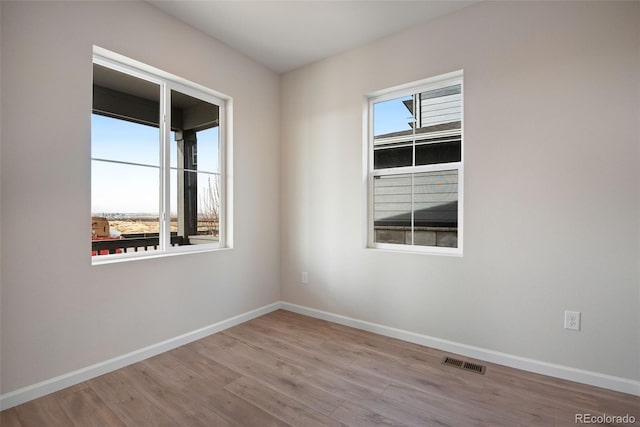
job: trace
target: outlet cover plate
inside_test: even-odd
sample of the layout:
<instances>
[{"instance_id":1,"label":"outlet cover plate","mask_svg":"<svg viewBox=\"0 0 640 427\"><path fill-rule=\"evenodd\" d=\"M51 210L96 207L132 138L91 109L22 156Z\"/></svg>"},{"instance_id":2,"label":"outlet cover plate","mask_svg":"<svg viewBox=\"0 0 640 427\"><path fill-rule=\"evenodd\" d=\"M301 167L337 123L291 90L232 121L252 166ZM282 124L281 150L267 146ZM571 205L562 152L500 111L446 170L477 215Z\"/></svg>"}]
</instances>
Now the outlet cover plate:
<instances>
[{"instance_id":1,"label":"outlet cover plate","mask_svg":"<svg viewBox=\"0 0 640 427\"><path fill-rule=\"evenodd\" d=\"M566 310L564 318L564 328L571 330L580 331L581 312L576 311L572 311Z\"/></svg>"}]
</instances>

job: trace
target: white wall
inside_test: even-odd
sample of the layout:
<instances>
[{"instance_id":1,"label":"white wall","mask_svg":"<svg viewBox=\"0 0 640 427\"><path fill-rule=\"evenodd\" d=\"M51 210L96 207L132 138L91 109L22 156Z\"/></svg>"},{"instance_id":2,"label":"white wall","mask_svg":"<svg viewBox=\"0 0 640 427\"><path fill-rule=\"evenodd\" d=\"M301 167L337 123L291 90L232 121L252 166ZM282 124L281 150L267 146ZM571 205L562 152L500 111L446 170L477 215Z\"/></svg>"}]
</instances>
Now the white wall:
<instances>
[{"instance_id":1,"label":"white wall","mask_svg":"<svg viewBox=\"0 0 640 427\"><path fill-rule=\"evenodd\" d=\"M1 217L2 222L1 307L1 392L4 393L115 357L279 300L279 77L209 37L142 2L2 2L1 31L2 44ZM234 143L235 229L233 250L91 267L89 234L90 220L90 125L93 43L234 97Z\"/></svg>"},{"instance_id":2,"label":"white wall","mask_svg":"<svg viewBox=\"0 0 640 427\"><path fill-rule=\"evenodd\" d=\"M283 75L281 96L282 168L281 190L282 240L282 294L285 301L482 348L640 381L640 2L491 2L479 4L438 20ZM465 252L462 258L381 252L363 249L362 104L365 93L464 68L465 88ZM582 311L582 332L563 330L564 309ZM309 271L309 286L300 285L301 271Z\"/></svg>"}]
</instances>

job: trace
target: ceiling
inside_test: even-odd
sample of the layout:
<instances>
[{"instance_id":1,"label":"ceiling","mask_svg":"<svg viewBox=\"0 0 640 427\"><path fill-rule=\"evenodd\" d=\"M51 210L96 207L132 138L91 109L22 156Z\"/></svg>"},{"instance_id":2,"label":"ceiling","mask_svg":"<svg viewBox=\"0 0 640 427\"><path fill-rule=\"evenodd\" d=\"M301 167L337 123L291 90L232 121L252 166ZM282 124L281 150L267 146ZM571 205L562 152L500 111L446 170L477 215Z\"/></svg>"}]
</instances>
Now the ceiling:
<instances>
[{"instance_id":1,"label":"ceiling","mask_svg":"<svg viewBox=\"0 0 640 427\"><path fill-rule=\"evenodd\" d=\"M307 1L303 0L275 1L260 1L146 0L151 4L171 15L204 32L278 73L286 72L433 19L474 4L480 0L408 1L399 0L391 1Z\"/></svg>"}]
</instances>

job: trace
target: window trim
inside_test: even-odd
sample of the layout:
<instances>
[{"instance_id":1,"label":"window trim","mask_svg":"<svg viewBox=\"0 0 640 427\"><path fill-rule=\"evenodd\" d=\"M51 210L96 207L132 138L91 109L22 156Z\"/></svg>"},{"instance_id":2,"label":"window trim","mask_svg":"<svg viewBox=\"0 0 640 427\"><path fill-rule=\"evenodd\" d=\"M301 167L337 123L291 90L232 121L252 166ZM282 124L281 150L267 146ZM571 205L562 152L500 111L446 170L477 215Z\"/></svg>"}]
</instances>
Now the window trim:
<instances>
[{"instance_id":1,"label":"window trim","mask_svg":"<svg viewBox=\"0 0 640 427\"><path fill-rule=\"evenodd\" d=\"M464 87L463 70L456 71L374 92L365 96L363 102L363 164L364 210L365 216L363 238L364 248L369 249L408 253L454 256L463 257L464 229L464 102ZM374 169L374 104L447 86L453 84L461 84L461 126L460 130L461 148L460 162L441 163L425 165L378 169ZM456 248L389 243L375 243L374 220L374 177L439 171L456 170L458 174L458 235Z\"/></svg>"},{"instance_id":2,"label":"window trim","mask_svg":"<svg viewBox=\"0 0 640 427\"><path fill-rule=\"evenodd\" d=\"M158 249L153 251L143 251L95 256L91 256L92 265L96 265L193 253L199 253L229 249L233 248L233 213L232 204L233 200L232 157L232 117L233 99L227 95L108 50L94 45L92 63L159 85L160 89L160 123L158 147L160 176L159 183L159 216L160 228ZM171 90L217 105L219 109L219 145L218 149L220 188L219 241L215 242L195 245L175 246L168 245L170 233L170 183L171 169L169 152L171 136L171 108L167 108L171 103Z\"/></svg>"}]
</instances>

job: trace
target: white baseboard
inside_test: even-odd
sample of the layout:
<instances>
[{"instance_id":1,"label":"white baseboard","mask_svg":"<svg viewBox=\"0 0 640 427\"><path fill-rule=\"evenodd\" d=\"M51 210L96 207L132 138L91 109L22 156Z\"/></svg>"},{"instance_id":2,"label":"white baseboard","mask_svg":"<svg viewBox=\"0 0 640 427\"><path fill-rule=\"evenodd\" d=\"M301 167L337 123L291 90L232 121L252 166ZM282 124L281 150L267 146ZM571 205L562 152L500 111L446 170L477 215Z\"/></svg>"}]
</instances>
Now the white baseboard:
<instances>
[{"instance_id":1,"label":"white baseboard","mask_svg":"<svg viewBox=\"0 0 640 427\"><path fill-rule=\"evenodd\" d=\"M281 302L282 309L382 335L418 344L461 355L527 371L630 394L640 396L640 381L636 381L600 373L573 368L508 354L472 346L373 323L286 302Z\"/></svg>"},{"instance_id":2,"label":"white baseboard","mask_svg":"<svg viewBox=\"0 0 640 427\"><path fill-rule=\"evenodd\" d=\"M281 302L276 302L259 308L221 321L213 324L117 357L19 389L0 396L0 410L4 410L57 391L80 383L173 349L242 323L281 308Z\"/></svg>"},{"instance_id":3,"label":"white baseboard","mask_svg":"<svg viewBox=\"0 0 640 427\"><path fill-rule=\"evenodd\" d=\"M279 301L196 330L132 352L10 392L0 396L0 410L4 410L121 368L189 343L279 309L283 309L386 336L494 363L532 372L640 396L640 382L623 378L530 359L441 339L348 317L286 302Z\"/></svg>"}]
</instances>

